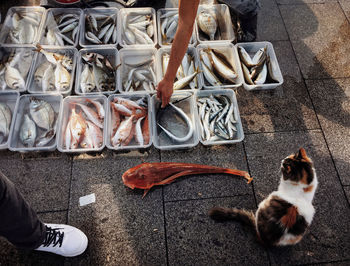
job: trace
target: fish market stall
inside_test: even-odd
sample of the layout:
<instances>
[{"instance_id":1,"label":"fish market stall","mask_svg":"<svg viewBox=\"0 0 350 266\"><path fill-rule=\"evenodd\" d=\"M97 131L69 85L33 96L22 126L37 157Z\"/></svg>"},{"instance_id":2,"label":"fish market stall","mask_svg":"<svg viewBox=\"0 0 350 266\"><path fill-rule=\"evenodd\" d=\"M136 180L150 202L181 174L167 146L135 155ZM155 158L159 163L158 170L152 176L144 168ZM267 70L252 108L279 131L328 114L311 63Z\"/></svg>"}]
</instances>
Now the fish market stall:
<instances>
[{"instance_id":1,"label":"fish market stall","mask_svg":"<svg viewBox=\"0 0 350 266\"><path fill-rule=\"evenodd\" d=\"M107 100L106 96L100 95L91 95L87 96L71 96L64 99L63 104L63 110L60 122L58 133L57 149L62 152L77 152L100 151L105 147L105 135L107 124L107 120L105 119L107 110Z\"/></svg>"},{"instance_id":2,"label":"fish market stall","mask_svg":"<svg viewBox=\"0 0 350 266\"><path fill-rule=\"evenodd\" d=\"M14 117L15 116L19 98L19 93L17 92L0 92L0 150L5 149L9 148L8 147L9 136L13 125Z\"/></svg>"},{"instance_id":3,"label":"fish market stall","mask_svg":"<svg viewBox=\"0 0 350 266\"><path fill-rule=\"evenodd\" d=\"M58 95L32 94L34 95L22 95L19 99L17 111L15 115L15 119L9 141L9 149L12 151L26 152L31 151L52 151L56 149L56 136L59 118L62 110L62 104L63 96Z\"/></svg>"}]
</instances>

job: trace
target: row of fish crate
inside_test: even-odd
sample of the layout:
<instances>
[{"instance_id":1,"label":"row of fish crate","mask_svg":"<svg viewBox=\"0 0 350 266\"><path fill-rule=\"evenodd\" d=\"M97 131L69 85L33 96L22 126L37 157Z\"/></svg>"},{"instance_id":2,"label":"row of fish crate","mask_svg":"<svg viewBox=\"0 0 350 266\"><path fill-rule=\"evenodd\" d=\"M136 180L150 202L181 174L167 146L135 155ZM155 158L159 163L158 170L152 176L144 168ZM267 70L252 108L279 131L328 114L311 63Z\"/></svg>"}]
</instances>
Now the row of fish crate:
<instances>
[{"instance_id":1,"label":"row of fish crate","mask_svg":"<svg viewBox=\"0 0 350 266\"><path fill-rule=\"evenodd\" d=\"M19 48L4 46L0 48L1 69L0 74L0 91L11 91L16 90L20 92L39 93L58 93L67 96L73 92L78 95L103 94L107 95L117 93L126 94L145 93L155 93L157 84L161 81L166 71L170 56L171 47L163 47L159 49L148 47L123 48L119 51L113 47L96 47L86 48L79 51L75 48L59 48L25 47ZM251 43L239 43L235 45L228 43L201 44L196 47L189 46L176 75L177 79L174 85L174 90L197 90L237 88L241 86L248 90L272 89L282 84L283 79L273 47L270 42L255 42Z\"/></svg>"},{"instance_id":2,"label":"row of fish crate","mask_svg":"<svg viewBox=\"0 0 350 266\"><path fill-rule=\"evenodd\" d=\"M224 144L231 144L242 141L244 136L235 94L234 90L207 90L198 92L183 91L175 92L171 98L171 103L165 108L160 108L161 104L155 95L143 94L127 95L113 94L108 97L101 95L69 96L64 99L62 95L32 94L21 95L17 92L0 92L0 149L8 149L19 152L42 151L52 151L57 148L60 152L82 152L101 151L105 146L109 149L116 150L146 149L152 145L161 150L168 150L194 147L200 142L205 145Z\"/></svg>"},{"instance_id":3,"label":"row of fish crate","mask_svg":"<svg viewBox=\"0 0 350 266\"><path fill-rule=\"evenodd\" d=\"M103 45L107 46L119 44L123 47L132 47L140 45L154 47L157 43L161 46L168 46L172 43L178 24L178 8L167 8L156 11L152 8L126 8L118 10L117 8L89 8L84 10L77 8L52 8L47 10L41 7L13 7L9 9L0 34L0 44L5 44L17 47L21 45L32 45L38 43L45 45L61 47L63 46L74 47L80 46L85 48ZM214 43L231 42L235 39L228 7L222 4L217 5L199 5L198 13L191 40L191 46L200 43Z\"/></svg>"}]
</instances>

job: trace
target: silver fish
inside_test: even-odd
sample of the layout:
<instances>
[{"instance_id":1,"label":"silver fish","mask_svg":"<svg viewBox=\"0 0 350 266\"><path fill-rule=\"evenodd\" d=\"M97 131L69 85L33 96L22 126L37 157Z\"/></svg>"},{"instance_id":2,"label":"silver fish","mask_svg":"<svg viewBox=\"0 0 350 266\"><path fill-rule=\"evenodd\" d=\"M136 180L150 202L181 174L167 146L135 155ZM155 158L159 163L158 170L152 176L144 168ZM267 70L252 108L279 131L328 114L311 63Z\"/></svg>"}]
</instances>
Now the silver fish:
<instances>
[{"instance_id":1,"label":"silver fish","mask_svg":"<svg viewBox=\"0 0 350 266\"><path fill-rule=\"evenodd\" d=\"M53 124L55 120L55 112L51 105L47 102L43 100L33 97L31 97L30 100L29 108L30 114L32 118L37 126L48 131L53 128Z\"/></svg>"},{"instance_id":2,"label":"silver fish","mask_svg":"<svg viewBox=\"0 0 350 266\"><path fill-rule=\"evenodd\" d=\"M6 65L5 76L5 81L8 87L15 90L23 90L25 87L25 82L23 78L17 69L9 65L11 64L7 63Z\"/></svg>"},{"instance_id":3,"label":"silver fish","mask_svg":"<svg viewBox=\"0 0 350 266\"><path fill-rule=\"evenodd\" d=\"M29 118L28 114L26 114L25 113L23 122L20 128L19 135L19 137L21 141L25 146L29 147L33 147L34 145L37 133L36 126L34 122Z\"/></svg>"},{"instance_id":4,"label":"silver fish","mask_svg":"<svg viewBox=\"0 0 350 266\"><path fill-rule=\"evenodd\" d=\"M58 61L56 65L56 68L54 72L55 80L55 88L59 91L65 91L69 89L71 78L71 76L67 69L63 67L62 62L60 61Z\"/></svg>"},{"instance_id":5,"label":"silver fish","mask_svg":"<svg viewBox=\"0 0 350 266\"><path fill-rule=\"evenodd\" d=\"M202 31L209 36L210 40L214 40L214 37L217 30L217 25L216 18L208 12L204 10L199 13L197 20L198 25L201 30Z\"/></svg>"},{"instance_id":6,"label":"silver fish","mask_svg":"<svg viewBox=\"0 0 350 266\"><path fill-rule=\"evenodd\" d=\"M92 73L88 64L85 64L84 67L83 71L81 75L80 85L82 93L91 92L96 86L94 80L94 76Z\"/></svg>"},{"instance_id":7,"label":"silver fish","mask_svg":"<svg viewBox=\"0 0 350 266\"><path fill-rule=\"evenodd\" d=\"M10 108L5 104L1 103L0 103L0 144L9 134L10 126L12 117Z\"/></svg>"}]
</instances>

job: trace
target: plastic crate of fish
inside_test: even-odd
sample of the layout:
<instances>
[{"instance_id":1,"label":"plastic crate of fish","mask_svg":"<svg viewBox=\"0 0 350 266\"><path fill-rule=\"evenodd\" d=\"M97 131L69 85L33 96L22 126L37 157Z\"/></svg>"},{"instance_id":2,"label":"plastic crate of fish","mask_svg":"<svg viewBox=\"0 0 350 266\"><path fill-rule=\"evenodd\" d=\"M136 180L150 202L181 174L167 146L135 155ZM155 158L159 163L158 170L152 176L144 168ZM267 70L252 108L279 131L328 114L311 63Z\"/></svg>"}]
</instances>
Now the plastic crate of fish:
<instances>
[{"instance_id":1,"label":"plastic crate of fish","mask_svg":"<svg viewBox=\"0 0 350 266\"><path fill-rule=\"evenodd\" d=\"M188 47L187 51L178 69L176 76L176 80L173 87L174 91L185 90L194 90L201 89L203 84L203 79L202 74L199 70L199 57L195 47ZM163 47L158 50L157 55L157 59L158 63L157 66L158 80L158 84L162 80L165 74L168 64L170 57L171 47Z\"/></svg>"},{"instance_id":2,"label":"plastic crate of fish","mask_svg":"<svg viewBox=\"0 0 350 266\"><path fill-rule=\"evenodd\" d=\"M34 61L33 58L35 54L34 49L29 47L22 48L18 48L11 46L5 46L0 47L0 63L1 61L0 70L0 91L11 91L26 92L29 80L31 68Z\"/></svg>"},{"instance_id":3,"label":"plastic crate of fish","mask_svg":"<svg viewBox=\"0 0 350 266\"><path fill-rule=\"evenodd\" d=\"M157 99L156 95L152 96L151 100L153 145L160 150L165 150L184 149L193 147L197 145L199 141L195 123L195 102L193 93L188 91L189 92L174 92L171 98L171 103L164 108L161 108L161 102Z\"/></svg>"},{"instance_id":4,"label":"plastic crate of fish","mask_svg":"<svg viewBox=\"0 0 350 266\"><path fill-rule=\"evenodd\" d=\"M213 5L199 5L196 20L196 32L197 40L199 43L216 42L218 43L223 42L231 42L235 40L235 36L234 33L230 14L228 6L224 4L217 4Z\"/></svg>"},{"instance_id":5,"label":"plastic crate of fish","mask_svg":"<svg viewBox=\"0 0 350 266\"><path fill-rule=\"evenodd\" d=\"M56 46L60 47L67 46L76 47L79 42L79 36L82 20L82 16L83 10L76 8L50 8L47 12L46 19L43 28L40 40L40 44L45 47L47 45L51 47Z\"/></svg>"},{"instance_id":6,"label":"plastic crate of fish","mask_svg":"<svg viewBox=\"0 0 350 266\"><path fill-rule=\"evenodd\" d=\"M9 136L12 130L13 125L14 117L16 113L16 109L18 104L19 97L19 93L17 92L0 92L0 150L5 149L9 148L8 147Z\"/></svg>"},{"instance_id":7,"label":"plastic crate of fish","mask_svg":"<svg viewBox=\"0 0 350 266\"><path fill-rule=\"evenodd\" d=\"M157 80L157 56L156 58L157 49L149 47L147 48L136 47L134 48L122 48L119 52L119 56L121 65L118 69L119 72L118 87L119 92L123 94L146 93L152 93L156 92Z\"/></svg>"},{"instance_id":8,"label":"plastic crate of fish","mask_svg":"<svg viewBox=\"0 0 350 266\"><path fill-rule=\"evenodd\" d=\"M9 149L12 151L26 152L35 151L52 151L56 149L56 144L57 142L56 135L62 109L62 103L63 97L59 95L31 94L33 95L24 95L20 96L14 123L9 141Z\"/></svg>"},{"instance_id":9,"label":"plastic crate of fish","mask_svg":"<svg viewBox=\"0 0 350 266\"><path fill-rule=\"evenodd\" d=\"M91 95L87 96L70 96L64 99L63 103L63 107L58 134L57 149L61 152L79 153L93 151L101 151L105 146L105 137L107 125L106 115L107 111L107 97L103 95Z\"/></svg>"},{"instance_id":10,"label":"plastic crate of fish","mask_svg":"<svg viewBox=\"0 0 350 266\"><path fill-rule=\"evenodd\" d=\"M46 15L46 10L42 7L31 7L20 6L16 7L13 7L8 10L7 14L0 33L0 44L6 44L18 47L19 46L35 44L39 40L41 32Z\"/></svg>"},{"instance_id":11,"label":"plastic crate of fish","mask_svg":"<svg viewBox=\"0 0 350 266\"><path fill-rule=\"evenodd\" d=\"M240 62L238 54L236 48L233 44L229 43L211 43L209 44L199 44L196 48L200 58L200 66L202 71L203 77L203 85L205 89L214 89L233 88L237 88L241 86L243 82L243 74L240 66Z\"/></svg>"},{"instance_id":12,"label":"plastic crate of fish","mask_svg":"<svg viewBox=\"0 0 350 266\"><path fill-rule=\"evenodd\" d=\"M166 46L171 46L178 26L178 8L162 8L164 9L159 9L157 12L157 20L158 38L158 42L159 46L163 47ZM195 31L196 27L194 23L193 30L193 31L189 45L194 46L196 45L196 36Z\"/></svg>"},{"instance_id":13,"label":"plastic crate of fish","mask_svg":"<svg viewBox=\"0 0 350 266\"><path fill-rule=\"evenodd\" d=\"M117 92L117 83L119 71L117 71L117 67L119 63L119 57L117 49L112 47L107 47L105 48L91 48L81 49L78 54L77 65L76 79L75 86L75 93L79 95L90 94L100 94L98 93L111 94Z\"/></svg>"},{"instance_id":14,"label":"plastic crate of fish","mask_svg":"<svg viewBox=\"0 0 350 266\"><path fill-rule=\"evenodd\" d=\"M284 80L274 51L273 45L269 42L253 42L251 43L240 43L236 44L241 63L241 67L243 75L243 85L246 90L262 90L273 89L283 84Z\"/></svg>"},{"instance_id":15,"label":"plastic crate of fish","mask_svg":"<svg viewBox=\"0 0 350 266\"><path fill-rule=\"evenodd\" d=\"M124 8L120 10L119 17L120 30L119 31L119 44L123 47L129 47L142 45L145 46L150 46L154 47L157 43L158 39L157 38L156 11L152 8L145 8Z\"/></svg>"},{"instance_id":16,"label":"plastic crate of fish","mask_svg":"<svg viewBox=\"0 0 350 266\"><path fill-rule=\"evenodd\" d=\"M85 48L104 45L112 45L116 47L118 40L118 33L120 30L118 23L118 19L119 13L118 9L112 7L110 8L90 8L84 9L83 20L81 24L80 45Z\"/></svg>"},{"instance_id":17,"label":"plastic crate of fish","mask_svg":"<svg viewBox=\"0 0 350 266\"><path fill-rule=\"evenodd\" d=\"M152 143L151 122L150 95L146 93L133 95L110 95L108 99L107 134L106 146L110 149L115 150L121 150L144 149L150 147Z\"/></svg>"},{"instance_id":18,"label":"plastic crate of fish","mask_svg":"<svg viewBox=\"0 0 350 266\"><path fill-rule=\"evenodd\" d=\"M66 96L70 94L72 90L74 79L77 57L78 52L76 48L45 48L38 46L30 76L28 80L28 93L41 93L56 94L58 93Z\"/></svg>"},{"instance_id":19,"label":"plastic crate of fish","mask_svg":"<svg viewBox=\"0 0 350 266\"><path fill-rule=\"evenodd\" d=\"M204 145L213 145L232 144L243 141L244 135L236 97L234 90L202 90L197 92L195 96L196 100L196 124L199 135L200 142Z\"/></svg>"}]
</instances>

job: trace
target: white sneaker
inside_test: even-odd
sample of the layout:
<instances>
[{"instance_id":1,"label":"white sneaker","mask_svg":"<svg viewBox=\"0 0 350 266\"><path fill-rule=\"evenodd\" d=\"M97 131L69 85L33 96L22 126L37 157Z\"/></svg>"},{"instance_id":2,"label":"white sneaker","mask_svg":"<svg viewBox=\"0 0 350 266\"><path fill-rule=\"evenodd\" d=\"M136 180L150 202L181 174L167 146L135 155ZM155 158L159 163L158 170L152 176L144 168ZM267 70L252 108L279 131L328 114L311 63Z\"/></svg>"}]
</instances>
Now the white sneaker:
<instances>
[{"instance_id":1,"label":"white sneaker","mask_svg":"<svg viewBox=\"0 0 350 266\"><path fill-rule=\"evenodd\" d=\"M67 225L63 224L46 224L46 235L42 244L39 248L35 249L39 251L44 251L54 253L62 256L69 257L73 257L82 254L86 249L88 244L88 240L85 234L80 230L72 226Z\"/></svg>"}]
</instances>

